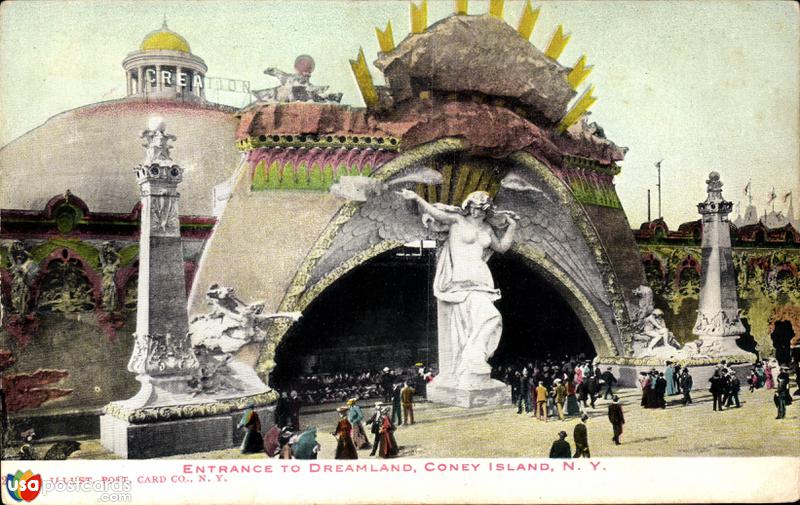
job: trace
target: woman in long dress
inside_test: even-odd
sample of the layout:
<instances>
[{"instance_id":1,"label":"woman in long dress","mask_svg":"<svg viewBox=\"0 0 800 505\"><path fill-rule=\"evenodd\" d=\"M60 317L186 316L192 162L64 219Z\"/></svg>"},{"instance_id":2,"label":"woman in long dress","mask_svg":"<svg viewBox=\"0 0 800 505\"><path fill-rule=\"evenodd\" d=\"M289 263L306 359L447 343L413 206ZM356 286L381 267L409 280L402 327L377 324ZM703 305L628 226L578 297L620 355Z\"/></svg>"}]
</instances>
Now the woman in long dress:
<instances>
[{"instance_id":1,"label":"woman in long dress","mask_svg":"<svg viewBox=\"0 0 800 505\"><path fill-rule=\"evenodd\" d=\"M768 361L764 367L765 381L765 389L774 389L774 379L773 374L772 363Z\"/></svg>"},{"instance_id":2,"label":"woman in long dress","mask_svg":"<svg viewBox=\"0 0 800 505\"><path fill-rule=\"evenodd\" d=\"M491 370L487 360L494 352L499 342L502 331L502 318L494 303L500 296L486 262L493 252L506 252L513 244L518 216L512 212L495 210L488 192L478 191L469 194L463 202L461 208L429 203L411 190L403 189L399 193L403 198L416 202L426 223L433 221L434 229L448 232L448 236L439 253L433 291L437 299L440 319L449 322L440 332L440 373L435 383L442 385L468 385L480 376L488 380ZM504 228L504 233L497 235Z\"/></svg>"},{"instance_id":3,"label":"woman in long dress","mask_svg":"<svg viewBox=\"0 0 800 505\"><path fill-rule=\"evenodd\" d=\"M335 455L335 459L358 459L357 452L351 436L352 425L347 418L347 411L350 410L346 407L340 407L337 411L339 412L340 418L333 436L337 437L337 446Z\"/></svg>"},{"instance_id":4,"label":"woman in long dress","mask_svg":"<svg viewBox=\"0 0 800 505\"><path fill-rule=\"evenodd\" d=\"M572 380L568 380L566 386L567 390L566 409L566 416L575 416L581 414L580 408L576 394L576 388Z\"/></svg>"},{"instance_id":5,"label":"woman in long dress","mask_svg":"<svg viewBox=\"0 0 800 505\"><path fill-rule=\"evenodd\" d=\"M381 425L379 429L380 446L379 449L379 457L384 458L392 458L398 456L399 449L393 433L396 429L389 416L389 411L386 407L382 412L382 416Z\"/></svg>"},{"instance_id":6,"label":"woman in long dress","mask_svg":"<svg viewBox=\"0 0 800 505\"><path fill-rule=\"evenodd\" d=\"M357 449L370 449L371 445L367 437L364 427L364 417L362 409L356 404L357 398L351 398L346 402L349 408L347 417L352 426L352 432L351 434L353 442Z\"/></svg>"}]
</instances>

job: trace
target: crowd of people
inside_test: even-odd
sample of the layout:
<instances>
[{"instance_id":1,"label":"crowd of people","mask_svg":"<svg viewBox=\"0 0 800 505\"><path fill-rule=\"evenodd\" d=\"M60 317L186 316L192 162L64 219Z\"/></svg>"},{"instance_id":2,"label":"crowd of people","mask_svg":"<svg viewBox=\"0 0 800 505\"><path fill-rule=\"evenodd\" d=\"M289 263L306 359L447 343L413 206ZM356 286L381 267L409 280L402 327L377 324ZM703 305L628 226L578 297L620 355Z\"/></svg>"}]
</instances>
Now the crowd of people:
<instances>
[{"instance_id":1,"label":"crowd of people","mask_svg":"<svg viewBox=\"0 0 800 505\"><path fill-rule=\"evenodd\" d=\"M301 376L283 387L282 390L294 392L302 405L318 405L326 403L343 403L354 397L365 400L376 399L382 399L388 404L391 400L391 396L395 385L408 382L414 386L418 393L424 394L426 384L434 378L434 371L419 363L412 367L391 369L385 366L382 370L363 370L359 372L342 372L330 374L318 374Z\"/></svg>"},{"instance_id":2,"label":"crowd of people","mask_svg":"<svg viewBox=\"0 0 800 505\"><path fill-rule=\"evenodd\" d=\"M648 372L641 372L639 382L642 393L641 406L646 409L667 408L666 396L683 395L682 404L687 405L692 404L691 392L694 385L694 381L688 367L684 367L679 364L667 361L664 371L660 372L653 368Z\"/></svg>"},{"instance_id":3,"label":"crowd of people","mask_svg":"<svg viewBox=\"0 0 800 505\"><path fill-rule=\"evenodd\" d=\"M414 424L414 397L434 376L427 368L417 366L404 370L392 370L387 367L378 372L345 373L304 377L298 381L300 391L283 392L276 403L274 424L262 437L260 420L252 405L244 414L239 426L247 431L241 447L243 453L264 452L271 457L278 455L285 459L316 459L320 449L316 427L300 431L300 412L302 404L341 401L347 404L336 408L340 418L331 434L336 440L335 459L357 459L359 451L370 450L369 456L391 458L399 456L399 447L395 438L397 427L405 423ZM513 402L518 414L529 413L544 422L551 418L580 417L572 435L576 450L573 454L564 430L551 447L550 457L590 457L587 426L589 408L595 409L598 399L608 400L608 418L613 427L613 442L619 445L625 419L619 399L614 393L618 381L611 367L602 368L582 355L555 360L551 358L495 368L492 374L509 384ZM667 361L663 371L653 369L640 373L641 406L646 409L667 408L666 397L682 395L682 405L692 404L693 379L688 367ZM775 390L774 399L778 412L777 419L785 418L787 405L792 403L789 368L772 361L754 363L746 380L752 391L762 388ZM741 406L739 397L741 382L734 368L722 360L708 380L714 411ZM357 401L376 398L372 415L366 416ZM345 393L354 391L362 394L344 398Z\"/></svg>"},{"instance_id":4,"label":"crowd of people","mask_svg":"<svg viewBox=\"0 0 800 505\"><path fill-rule=\"evenodd\" d=\"M601 397L606 400L613 396L613 390L618 380L609 366L604 371L583 355L556 360L549 357L543 360L496 368L493 373L511 386L512 403L516 406L518 414L533 412L535 418L545 421L554 417L563 420L567 417L579 416L588 408L596 408L596 401Z\"/></svg>"}]
</instances>

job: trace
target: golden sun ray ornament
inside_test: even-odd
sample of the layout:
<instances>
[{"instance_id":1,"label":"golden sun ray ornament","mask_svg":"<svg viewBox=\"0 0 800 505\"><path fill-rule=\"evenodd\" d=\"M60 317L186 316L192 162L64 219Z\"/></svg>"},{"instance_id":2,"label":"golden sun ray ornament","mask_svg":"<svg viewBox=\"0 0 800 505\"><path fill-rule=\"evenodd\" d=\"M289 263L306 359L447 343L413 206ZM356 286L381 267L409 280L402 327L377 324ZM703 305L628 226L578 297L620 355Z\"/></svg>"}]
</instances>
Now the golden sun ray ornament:
<instances>
[{"instance_id":1,"label":"golden sun ray ornament","mask_svg":"<svg viewBox=\"0 0 800 505\"><path fill-rule=\"evenodd\" d=\"M517 31L524 39L529 40L534 29L540 13L540 8L532 9L530 0L526 0L522 13L519 20Z\"/></svg>"},{"instance_id":2,"label":"golden sun ray ornament","mask_svg":"<svg viewBox=\"0 0 800 505\"><path fill-rule=\"evenodd\" d=\"M382 31L377 27L375 28L376 34L380 48L381 52L389 52L394 49L395 45L393 35L391 21L388 21L385 29Z\"/></svg>"},{"instance_id":3,"label":"golden sun ray ornament","mask_svg":"<svg viewBox=\"0 0 800 505\"><path fill-rule=\"evenodd\" d=\"M572 124L576 123L591 106L597 101L597 97L593 97L594 86L592 85L585 91L581 97L577 100L573 106L561 120L557 128L558 133L562 133L568 129Z\"/></svg>"},{"instance_id":4,"label":"golden sun ray ornament","mask_svg":"<svg viewBox=\"0 0 800 505\"><path fill-rule=\"evenodd\" d=\"M579 85L586 79L593 69L593 66L586 66L586 55L582 55L568 75L567 79L573 90L576 90Z\"/></svg>"},{"instance_id":5,"label":"golden sun ray ornament","mask_svg":"<svg viewBox=\"0 0 800 505\"><path fill-rule=\"evenodd\" d=\"M557 60L563 51L571 36L570 34L564 35L562 25L558 25L557 29L554 34L544 54L553 60Z\"/></svg>"},{"instance_id":6,"label":"golden sun ray ornament","mask_svg":"<svg viewBox=\"0 0 800 505\"><path fill-rule=\"evenodd\" d=\"M375 108L379 103L379 98L365 59L363 48L359 48L359 53L356 60L349 60L351 67L364 102L368 108Z\"/></svg>"},{"instance_id":7,"label":"golden sun ray ornament","mask_svg":"<svg viewBox=\"0 0 800 505\"><path fill-rule=\"evenodd\" d=\"M504 0L490 0L489 13L491 16L501 20L503 19Z\"/></svg>"},{"instance_id":8,"label":"golden sun ray ornament","mask_svg":"<svg viewBox=\"0 0 800 505\"><path fill-rule=\"evenodd\" d=\"M410 10L411 32L416 34L424 32L428 26L427 21L427 0L422 0L419 6L415 5L414 2L410 3Z\"/></svg>"}]
</instances>

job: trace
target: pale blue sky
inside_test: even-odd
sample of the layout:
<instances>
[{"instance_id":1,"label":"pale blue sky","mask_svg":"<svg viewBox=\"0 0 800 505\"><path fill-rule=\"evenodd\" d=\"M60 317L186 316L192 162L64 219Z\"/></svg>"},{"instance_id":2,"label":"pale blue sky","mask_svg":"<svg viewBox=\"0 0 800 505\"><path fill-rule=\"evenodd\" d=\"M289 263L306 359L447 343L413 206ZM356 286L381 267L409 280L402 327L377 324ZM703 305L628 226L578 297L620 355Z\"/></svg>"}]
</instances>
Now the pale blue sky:
<instances>
[{"instance_id":1,"label":"pale blue sky","mask_svg":"<svg viewBox=\"0 0 800 505\"><path fill-rule=\"evenodd\" d=\"M798 11L794 2L533 2L543 8L531 41L539 48L545 47L557 23L573 35L559 62L571 67L583 52L595 69L586 83L595 84L598 101L591 116L615 142L630 148L616 185L633 227L646 218L646 189L652 189L654 215L656 173L652 163L663 158L664 215L671 226L698 218L695 205L704 198L704 180L711 169L721 172L728 200L745 201L741 190L752 176L756 204L763 208L772 185L781 194L791 190L800 199L798 73ZM297 54L308 53L318 61L312 81L344 93L343 103L362 105L347 62L363 45L368 62L374 60L378 48L373 29L391 19L397 43L408 34L408 1L217 2L211 1L66 2L12 1L0 5L0 146L44 122L49 116L78 106L125 96L125 82L121 62L128 52L136 50L145 34L160 27L164 13L171 29L183 35L209 68L208 75L250 80L253 90L275 84L262 70L270 65L290 70ZM454 2L429 0L429 24L451 13ZM506 0L505 19L515 27L523 2ZM488 2L470 0L470 13L487 13ZM373 76L381 83L380 73L372 67Z\"/></svg>"}]
</instances>

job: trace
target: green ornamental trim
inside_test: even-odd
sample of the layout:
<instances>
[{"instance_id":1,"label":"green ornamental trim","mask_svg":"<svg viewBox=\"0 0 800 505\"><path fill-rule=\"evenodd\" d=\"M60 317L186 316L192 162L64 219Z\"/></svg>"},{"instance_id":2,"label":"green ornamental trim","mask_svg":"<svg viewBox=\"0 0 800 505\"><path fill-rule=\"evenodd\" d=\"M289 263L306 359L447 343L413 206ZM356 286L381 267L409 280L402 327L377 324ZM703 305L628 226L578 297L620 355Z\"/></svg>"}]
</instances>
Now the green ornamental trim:
<instances>
[{"instance_id":1,"label":"green ornamental trim","mask_svg":"<svg viewBox=\"0 0 800 505\"><path fill-rule=\"evenodd\" d=\"M588 184L580 179L576 179L569 182L573 193L578 201L585 204L608 207L616 209L623 209L615 189L611 188L598 187L592 184Z\"/></svg>"},{"instance_id":2,"label":"green ornamental trim","mask_svg":"<svg viewBox=\"0 0 800 505\"><path fill-rule=\"evenodd\" d=\"M138 259L139 251L139 244L132 244L122 248L118 252L121 267L122 266L128 266Z\"/></svg>"},{"instance_id":3,"label":"green ornamental trim","mask_svg":"<svg viewBox=\"0 0 800 505\"><path fill-rule=\"evenodd\" d=\"M275 134L271 135L250 136L236 141L236 146L240 151L245 152L260 148L343 148L350 149L357 148L364 149L368 148L375 149L381 149L389 151L398 151L400 144L400 138L385 136L345 135L323 134Z\"/></svg>"},{"instance_id":4,"label":"green ornamental trim","mask_svg":"<svg viewBox=\"0 0 800 505\"><path fill-rule=\"evenodd\" d=\"M98 270L100 267L99 251L93 246L78 240L64 239L53 239L34 247L30 251L31 257L37 264L40 263L57 249L68 249L80 255L94 270Z\"/></svg>"},{"instance_id":5,"label":"green ornamental trim","mask_svg":"<svg viewBox=\"0 0 800 505\"><path fill-rule=\"evenodd\" d=\"M342 164L335 167L331 164L327 164L321 167L315 163L309 168L306 162L301 162L296 168L291 161L282 166L279 161L273 161L268 168L263 160L257 164L253 174L251 186L251 191L280 190L328 191L332 184L338 182L341 176L363 176L367 177L371 175L373 168L370 164L366 164L362 167L355 165L349 166Z\"/></svg>"},{"instance_id":6,"label":"green ornamental trim","mask_svg":"<svg viewBox=\"0 0 800 505\"><path fill-rule=\"evenodd\" d=\"M9 252L6 248L7 247L0 247L0 268L8 269L10 267L10 263Z\"/></svg>"},{"instance_id":7,"label":"green ornamental trim","mask_svg":"<svg viewBox=\"0 0 800 505\"><path fill-rule=\"evenodd\" d=\"M592 159L569 155L563 156L563 166L567 168L579 168L591 170L606 175L616 176L621 173L621 169L617 164L603 165Z\"/></svg>"},{"instance_id":8,"label":"green ornamental trim","mask_svg":"<svg viewBox=\"0 0 800 505\"><path fill-rule=\"evenodd\" d=\"M131 409L126 408L117 403L110 403L103 408L103 414L109 415L133 424L142 424L192 418L222 415L237 411L243 410L251 403L258 407L267 405L277 400L278 394L273 390L264 393L210 403Z\"/></svg>"}]
</instances>

